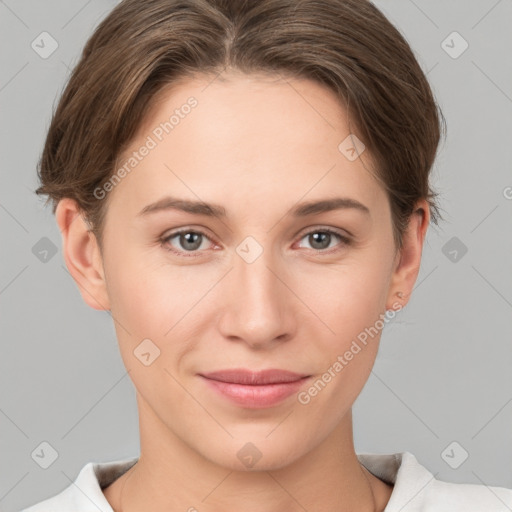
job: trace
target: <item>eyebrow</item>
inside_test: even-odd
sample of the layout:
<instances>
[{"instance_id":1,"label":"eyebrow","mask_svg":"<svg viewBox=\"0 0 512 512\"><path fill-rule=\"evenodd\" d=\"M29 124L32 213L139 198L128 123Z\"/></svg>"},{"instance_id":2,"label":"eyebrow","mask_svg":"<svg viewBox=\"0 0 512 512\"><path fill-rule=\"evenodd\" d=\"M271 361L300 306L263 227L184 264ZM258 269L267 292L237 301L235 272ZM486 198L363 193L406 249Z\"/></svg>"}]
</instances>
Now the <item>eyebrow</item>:
<instances>
[{"instance_id":1,"label":"eyebrow","mask_svg":"<svg viewBox=\"0 0 512 512\"><path fill-rule=\"evenodd\" d=\"M211 203L181 199L169 196L167 196L159 200L146 206L139 212L138 216L145 216L155 212L170 210L177 210L192 214L213 217L227 218L227 214L226 210L223 206ZM289 213L294 217L302 217L342 209L354 209L370 216L370 211L368 207L355 199L344 197L337 197L320 200L311 201L302 203L292 209Z\"/></svg>"}]
</instances>

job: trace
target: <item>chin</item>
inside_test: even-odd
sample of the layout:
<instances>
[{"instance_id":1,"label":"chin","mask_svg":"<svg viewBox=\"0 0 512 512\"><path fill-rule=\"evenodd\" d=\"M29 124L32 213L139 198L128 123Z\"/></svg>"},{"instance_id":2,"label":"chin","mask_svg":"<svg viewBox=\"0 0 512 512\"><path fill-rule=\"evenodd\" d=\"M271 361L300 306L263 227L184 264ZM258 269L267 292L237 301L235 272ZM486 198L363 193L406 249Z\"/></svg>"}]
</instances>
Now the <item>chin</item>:
<instances>
[{"instance_id":1,"label":"chin","mask_svg":"<svg viewBox=\"0 0 512 512\"><path fill-rule=\"evenodd\" d=\"M284 438L277 436L273 439L267 438L268 432L263 435L256 435L252 436L249 434L232 439L227 443L216 442L215 449L212 453L211 446L202 455L213 463L233 471L245 471L250 472L278 470L287 466L305 454L307 450L303 440L290 436Z\"/></svg>"}]
</instances>

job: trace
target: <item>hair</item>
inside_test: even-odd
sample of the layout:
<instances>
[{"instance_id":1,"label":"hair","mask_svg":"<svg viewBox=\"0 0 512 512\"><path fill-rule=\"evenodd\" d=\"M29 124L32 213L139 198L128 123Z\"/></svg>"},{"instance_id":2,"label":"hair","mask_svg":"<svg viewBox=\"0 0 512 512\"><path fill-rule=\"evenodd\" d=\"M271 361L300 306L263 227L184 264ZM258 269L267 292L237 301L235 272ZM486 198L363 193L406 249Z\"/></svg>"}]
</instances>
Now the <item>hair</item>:
<instances>
[{"instance_id":1,"label":"hair","mask_svg":"<svg viewBox=\"0 0 512 512\"><path fill-rule=\"evenodd\" d=\"M226 69L248 73L266 73L313 80L334 92L354 126L351 130L364 144L375 164L372 172L386 192L390 203L395 247L402 248L404 231L419 199L428 200L431 221L437 224L441 215L429 179L445 120L427 80L407 41L374 4L367 0L122 0L98 26L88 41L54 111L38 166L40 184L35 193L48 195L45 205L52 199L54 214L60 198L73 198L102 248L104 224L108 201L96 197L94 190L108 182L115 170L119 156L132 140L158 96L179 81L201 75L216 75Z\"/></svg>"}]
</instances>

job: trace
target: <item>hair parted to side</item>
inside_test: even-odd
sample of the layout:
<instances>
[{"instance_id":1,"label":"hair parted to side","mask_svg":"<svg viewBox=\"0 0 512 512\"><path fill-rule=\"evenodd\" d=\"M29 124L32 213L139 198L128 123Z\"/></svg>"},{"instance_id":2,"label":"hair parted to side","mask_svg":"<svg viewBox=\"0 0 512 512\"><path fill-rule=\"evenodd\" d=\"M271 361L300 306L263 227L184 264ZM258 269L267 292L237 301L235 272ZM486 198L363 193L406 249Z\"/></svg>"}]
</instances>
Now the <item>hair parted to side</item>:
<instances>
[{"instance_id":1,"label":"hair parted to side","mask_svg":"<svg viewBox=\"0 0 512 512\"><path fill-rule=\"evenodd\" d=\"M94 190L104 185L116 170L118 156L131 141L160 92L185 78L200 75L216 75L226 68L249 73L267 73L315 80L333 91L348 114L353 133L362 140L375 165L374 175L387 192L391 208L395 245L401 249L403 233L417 200L428 200L432 222L437 223L441 215L429 179L442 132L446 132L446 124L426 77L404 37L369 0L123 0L103 20L87 42L54 112L38 167L41 184L35 193L48 195L45 205L52 199L54 214L59 200L65 197L74 199L102 248L104 223L108 200L95 197Z\"/></svg>"}]
</instances>

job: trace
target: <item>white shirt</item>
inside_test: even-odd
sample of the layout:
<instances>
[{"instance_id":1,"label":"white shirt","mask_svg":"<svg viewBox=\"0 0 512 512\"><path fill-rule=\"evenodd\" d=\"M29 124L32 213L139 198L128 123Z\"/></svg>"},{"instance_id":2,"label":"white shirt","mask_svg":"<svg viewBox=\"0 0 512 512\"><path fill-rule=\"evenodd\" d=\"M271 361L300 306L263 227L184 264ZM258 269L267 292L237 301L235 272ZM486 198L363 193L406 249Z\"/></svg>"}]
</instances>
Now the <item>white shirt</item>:
<instances>
[{"instance_id":1,"label":"white shirt","mask_svg":"<svg viewBox=\"0 0 512 512\"><path fill-rule=\"evenodd\" d=\"M356 454L359 460L373 475L395 486L384 512L512 512L512 489L475 484L462 484L445 482L436 479L430 471L420 464L411 452L404 452L392 454L382 454L364 453ZM103 463L89 462L83 467L73 483L56 495L20 511L22 512L114 512L103 494L102 490L128 470L139 459L137 457Z\"/></svg>"}]
</instances>

